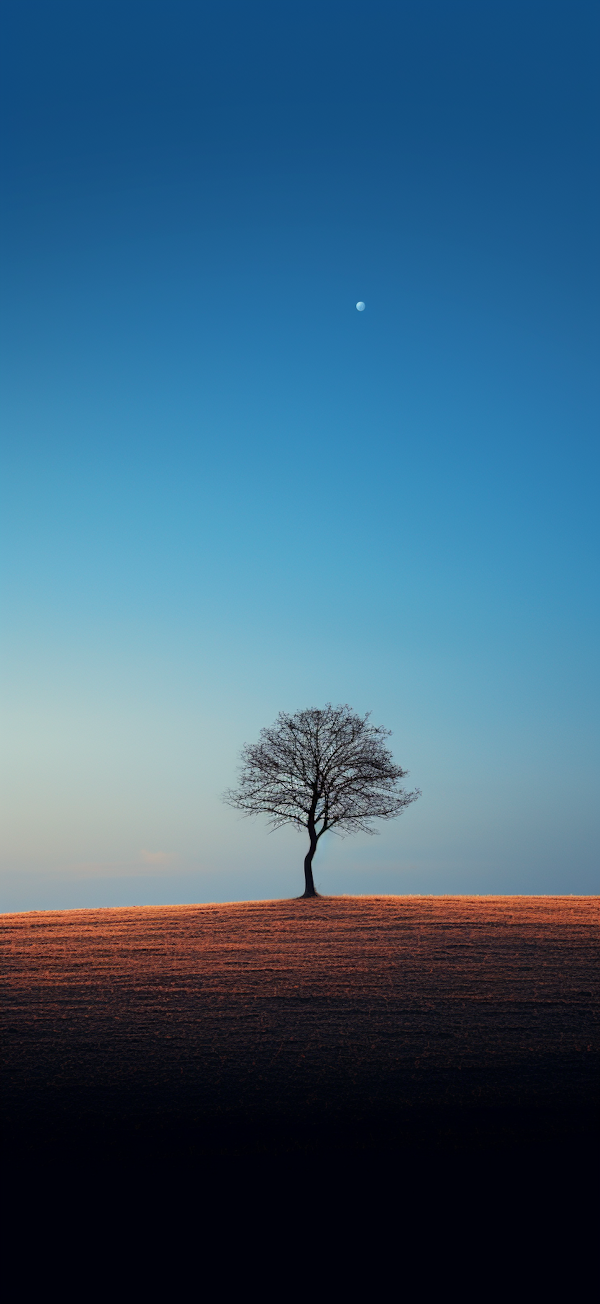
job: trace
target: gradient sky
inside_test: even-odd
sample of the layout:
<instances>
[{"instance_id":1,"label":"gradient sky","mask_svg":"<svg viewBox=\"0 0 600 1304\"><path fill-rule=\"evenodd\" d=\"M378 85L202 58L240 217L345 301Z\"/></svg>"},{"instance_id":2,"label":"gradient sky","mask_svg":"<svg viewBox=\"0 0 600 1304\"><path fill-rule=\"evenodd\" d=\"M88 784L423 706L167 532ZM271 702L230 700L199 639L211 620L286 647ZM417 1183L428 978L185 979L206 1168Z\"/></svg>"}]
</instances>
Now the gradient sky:
<instances>
[{"instance_id":1,"label":"gradient sky","mask_svg":"<svg viewBox=\"0 0 600 1304\"><path fill-rule=\"evenodd\" d=\"M586 893L598 891L597 352L597 6L572 0L291 2L8 1L5 8L3 387L4 833L3 910L289 896L302 890L303 837L240 818L218 798L235 779L238 752L282 711L345 701L394 731L390 745L424 796L377 838L324 839L314 866L323 892Z\"/></svg>"}]
</instances>

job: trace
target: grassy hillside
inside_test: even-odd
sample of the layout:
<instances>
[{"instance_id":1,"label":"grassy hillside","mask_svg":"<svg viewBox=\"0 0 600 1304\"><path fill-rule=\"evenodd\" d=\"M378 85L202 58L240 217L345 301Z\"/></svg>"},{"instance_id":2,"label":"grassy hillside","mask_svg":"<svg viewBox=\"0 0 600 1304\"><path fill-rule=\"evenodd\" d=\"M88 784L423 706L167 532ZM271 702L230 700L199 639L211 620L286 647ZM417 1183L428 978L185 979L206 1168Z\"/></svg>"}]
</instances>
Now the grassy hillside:
<instances>
[{"instance_id":1,"label":"grassy hillside","mask_svg":"<svg viewBox=\"0 0 600 1304\"><path fill-rule=\"evenodd\" d=\"M580 1115L593 1103L598 1041L594 1024L598 902L593 898L345 897L197 906L31 913L3 917L7 977L5 1085L13 1134L22 1138L80 1128L179 1128L200 1147L304 1145L311 1134L347 1145L349 1131L373 1137L378 1129L406 1145L419 1134L448 1129L448 1119L469 1117L476 1134L493 1117L502 1131L524 1110L534 1131L538 1120Z\"/></svg>"}]
</instances>

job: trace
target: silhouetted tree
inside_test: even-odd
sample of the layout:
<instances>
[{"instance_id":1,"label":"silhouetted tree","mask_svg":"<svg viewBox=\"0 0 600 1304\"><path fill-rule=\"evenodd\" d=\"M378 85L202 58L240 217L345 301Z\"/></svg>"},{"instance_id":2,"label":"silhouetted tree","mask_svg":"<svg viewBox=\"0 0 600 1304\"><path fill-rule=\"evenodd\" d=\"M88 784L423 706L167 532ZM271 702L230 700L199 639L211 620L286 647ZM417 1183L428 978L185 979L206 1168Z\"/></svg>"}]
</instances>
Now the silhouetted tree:
<instances>
[{"instance_id":1,"label":"silhouetted tree","mask_svg":"<svg viewBox=\"0 0 600 1304\"><path fill-rule=\"evenodd\" d=\"M265 813L274 829L289 823L308 831L309 848L304 861L305 883L304 897L316 897L312 869L312 863L320 837L331 829L341 833L359 830L374 834L371 822L374 818L390 819L397 816L420 795L419 789L408 793L398 785L408 772L395 764L383 741L391 731L369 724L369 713L361 717L345 705L334 707L329 703L322 709L307 709L291 715L281 712L273 726L262 730L258 743L245 746L242 752L239 786L224 793L223 800L249 815Z\"/></svg>"}]
</instances>

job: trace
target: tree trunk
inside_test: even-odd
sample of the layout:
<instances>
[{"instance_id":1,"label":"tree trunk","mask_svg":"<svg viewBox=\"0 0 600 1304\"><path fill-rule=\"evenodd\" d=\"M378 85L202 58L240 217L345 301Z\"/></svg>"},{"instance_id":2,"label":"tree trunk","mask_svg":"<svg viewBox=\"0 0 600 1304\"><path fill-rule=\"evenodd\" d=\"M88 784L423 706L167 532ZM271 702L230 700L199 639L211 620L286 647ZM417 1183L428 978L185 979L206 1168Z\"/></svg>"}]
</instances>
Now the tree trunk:
<instances>
[{"instance_id":1,"label":"tree trunk","mask_svg":"<svg viewBox=\"0 0 600 1304\"><path fill-rule=\"evenodd\" d=\"M312 862L317 846L317 839L312 834L309 850L304 860L305 886L304 898L314 897L318 896L314 884L312 869Z\"/></svg>"}]
</instances>

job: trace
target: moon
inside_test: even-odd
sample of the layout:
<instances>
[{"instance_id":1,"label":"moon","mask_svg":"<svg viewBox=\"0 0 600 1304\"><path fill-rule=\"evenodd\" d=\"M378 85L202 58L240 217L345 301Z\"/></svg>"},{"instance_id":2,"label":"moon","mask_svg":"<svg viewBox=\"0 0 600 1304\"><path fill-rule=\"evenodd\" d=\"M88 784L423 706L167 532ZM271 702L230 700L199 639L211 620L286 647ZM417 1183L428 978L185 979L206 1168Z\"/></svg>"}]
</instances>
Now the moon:
<instances>
[{"instance_id":1,"label":"moon","mask_svg":"<svg viewBox=\"0 0 600 1304\"><path fill-rule=\"evenodd\" d=\"M357 311L362 312L364 311L366 306L364 302L363 301L359 301L356 303L356 307Z\"/></svg>"}]
</instances>

